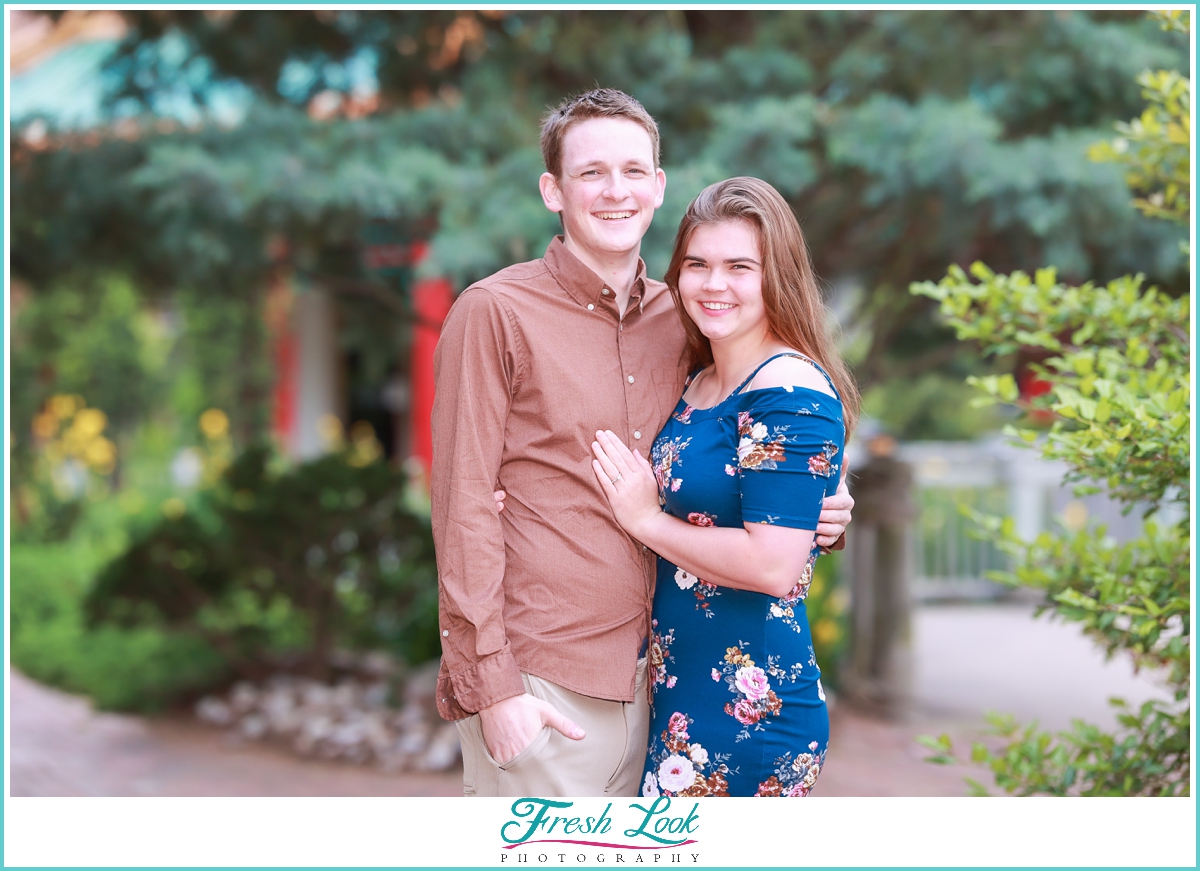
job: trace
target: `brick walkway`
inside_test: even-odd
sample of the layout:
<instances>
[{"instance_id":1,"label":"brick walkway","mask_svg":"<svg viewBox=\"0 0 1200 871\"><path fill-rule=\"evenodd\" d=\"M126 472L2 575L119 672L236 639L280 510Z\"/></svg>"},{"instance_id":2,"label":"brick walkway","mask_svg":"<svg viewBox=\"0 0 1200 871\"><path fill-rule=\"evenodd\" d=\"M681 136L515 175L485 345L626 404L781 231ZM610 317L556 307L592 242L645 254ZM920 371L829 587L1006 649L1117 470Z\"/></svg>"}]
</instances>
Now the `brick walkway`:
<instances>
[{"instance_id":1,"label":"brick walkway","mask_svg":"<svg viewBox=\"0 0 1200 871\"><path fill-rule=\"evenodd\" d=\"M905 722L880 722L835 704L831 711L831 754L813 796L964 796L963 775L984 779L979 768L948 769L922 762L926 751L913 741L915 735L948 732L962 749L979 734L983 710L1008 711L1051 728L1065 727L1073 715L1102 723L1107 716L1104 699L1115 692L1137 702L1159 692L1145 676L1133 677L1126 662L1104 662L1102 655L1072 627L1030 619L1028 606L961 606L919 609L914 619L914 711ZM13 796L447 796L461 795L461 774L386 774L364 767L302 759L281 748L233 742L222 733L181 716L152 719L94 712L87 701L40 685L11 671L11 788Z\"/></svg>"},{"instance_id":2,"label":"brick walkway","mask_svg":"<svg viewBox=\"0 0 1200 871\"><path fill-rule=\"evenodd\" d=\"M149 719L127 715L94 712L87 700L40 685L11 670L11 787L13 796L452 796L461 794L461 770L440 774L384 774L370 768L299 758L279 747L233 742L220 732L181 716ZM961 775L920 761L921 749L910 741L914 729L870 720L853 714L841 706L833 716L834 749L817 791L822 795L963 795Z\"/></svg>"}]
</instances>

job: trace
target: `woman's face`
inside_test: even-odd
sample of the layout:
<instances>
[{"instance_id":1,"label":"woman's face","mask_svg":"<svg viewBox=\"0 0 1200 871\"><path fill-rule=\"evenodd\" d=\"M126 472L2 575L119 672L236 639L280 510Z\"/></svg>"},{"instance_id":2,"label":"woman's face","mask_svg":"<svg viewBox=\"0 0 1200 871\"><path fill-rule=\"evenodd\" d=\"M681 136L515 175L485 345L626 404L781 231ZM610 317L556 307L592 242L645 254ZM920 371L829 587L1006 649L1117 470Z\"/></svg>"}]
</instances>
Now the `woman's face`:
<instances>
[{"instance_id":1,"label":"woman's face","mask_svg":"<svg viewBox=\"0 0 1200 871\"><path fill-rule=\"evenodd\" d=\"M706 337L714 344L742 340L766 340L768 328L762 293L762 262L757 230L750 222L736 220L720 223L699 225L692 233L682 262L678 283L685 310Z\"/></svg>"}]
</instances>

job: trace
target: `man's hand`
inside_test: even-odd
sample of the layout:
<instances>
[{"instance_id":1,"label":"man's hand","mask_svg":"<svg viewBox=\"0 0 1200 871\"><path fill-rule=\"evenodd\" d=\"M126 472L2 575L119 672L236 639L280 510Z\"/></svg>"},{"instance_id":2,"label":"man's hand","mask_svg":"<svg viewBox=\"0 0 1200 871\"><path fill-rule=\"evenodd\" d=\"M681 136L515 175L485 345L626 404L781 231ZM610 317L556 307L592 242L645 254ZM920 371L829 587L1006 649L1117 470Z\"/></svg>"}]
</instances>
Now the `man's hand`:
<instances>
[{"instance_id":1,"label":"man's hand","mask_svg":"<svg viewBox=\"0 0 1200 871\"><path fill-rule=\"evenodd\" d=\"M850 495L844 478L834 495L826 497L823 502L823 507L816 529L816 543L823 547L831 548L843 534L852 519L851 512L855 501Z\"/></svg>"},{"instance_id":2,"label":"man's hand","mask_svg":"<svg viewBox=\"0 0 1200 871\"><path fill-rule=\"evenodd\" d=\"M503 700L479 711L484 740L491 756L500 765L506 764L530 746L544 725L550 726L569 738L579 740L585 736L584 730L562 715L550 704L527 694Z\"/></svg>"}]
</instances>

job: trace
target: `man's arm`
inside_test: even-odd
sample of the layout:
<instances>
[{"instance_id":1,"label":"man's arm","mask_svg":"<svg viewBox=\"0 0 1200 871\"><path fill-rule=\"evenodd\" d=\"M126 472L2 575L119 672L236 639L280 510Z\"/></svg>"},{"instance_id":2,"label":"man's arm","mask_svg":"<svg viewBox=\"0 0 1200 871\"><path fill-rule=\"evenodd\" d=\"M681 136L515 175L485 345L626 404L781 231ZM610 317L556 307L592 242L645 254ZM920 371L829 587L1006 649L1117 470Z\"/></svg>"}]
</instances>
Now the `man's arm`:
<instances>
[{"instance_id":1,"label":"man's arm","mask_svg":"<svg viewBox=\"0 0 1200 871\"><path fill-rule=\"evenodd\" d=\"M432 417L433 457L431 480L432 521L439 576L439 615L443 656L451 686L439 688L439 711L453 720L479 712L485 742L492 757L502 765L527 748L545 724L576 740L584 737L584 731L547 703L526 694L519 669L511 653L503 618L505 559L503 536L493 492L502 460L507 417L515 384L520 378L521 357L518 337L508 311L489 292L477 290L464 294L453 307L444 324L435 355L435 399Z\"/></svg>"},{"instance_id":2,"label":"man's arm","mask_svg":"<svg viewBox=\"0 0 1200 871\"><path fill-rule=\"evenodd\" d=\"M519 669L511 654L503 620L505 554L500 520L491 497L501 462L506 421L519 366L515 335L506 311L488 291L479 289L468 291L454 304L443 326L435 354L435 398L431 422L433 447L431 490L432 521L439 576L439 616L444 663L452 685L438 694L443 713L456 718L478 711L504 699L524 693Z\"/></svg>"}]
</instances>

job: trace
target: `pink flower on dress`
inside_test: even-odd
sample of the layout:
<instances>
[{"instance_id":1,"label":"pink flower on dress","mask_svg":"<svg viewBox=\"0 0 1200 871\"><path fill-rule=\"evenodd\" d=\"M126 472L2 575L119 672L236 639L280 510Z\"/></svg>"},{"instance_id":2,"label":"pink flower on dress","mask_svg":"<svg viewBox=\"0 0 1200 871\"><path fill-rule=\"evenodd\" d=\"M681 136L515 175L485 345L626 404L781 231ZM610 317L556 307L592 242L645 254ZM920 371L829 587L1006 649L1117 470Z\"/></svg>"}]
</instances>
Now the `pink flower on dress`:
<instances>
[{"instance_id":1,"label":"pink flower on dress","mask_svg":"<svg viewBox=\"0 0 1200 871\"><path fill-rule=\"evenodd\" d=\"M674 712L669 719L668 730L670 733L686 739L688 736L687 731L687 718L685 714L678 712Z\"/></svg>"},{"instance_id":2,"label":"pink flower on dress","mask_svg":"<svg viewBox=\"0 0 1200 871\"><path fill-rule=\"evenodd\" d=\"M767 677L763 669L756 666L742 667L737 670L735 678L735 687L751 701L756 701L766 697L770 687Z\"/></svg>"},{"instance_id":3,"label":"pink flower on dress","mask_svg":"<svg viewBox=\"0 0 1200 871\"><path fill-rule=\"evenodd\" d=\"M758 722L761 716L760 712L755 707L752 702L743 699L736 702L733 708L733 715L738 721L744 725L751 725Z\"/></svg>"},{"instance_id":4,"label":"pink flower on dress","mask_svg":"<svg viewBox=\"0 0 1200 871\"><path fill-rule=\"evenodd\" d=\"M714 667L711 671L711 677L714 682L719 682L721 679L721 673Z\"/></svg>"},{"instance_id":5,"label":"pink flower on dress","mask_svg":"<svg viewBox=\"0 0 1200 871\"><path fill-rule=\"evenodd\" d=\"M701 527L713 527L715 523L713 518L704 512L693 512L688 514L687 519L689 523Z\"/></svg>"},{"instance_id":6,"label":"pink flower on dress","mask_svg":"<svg viewBox=\"0 0 1200 871\"><path fill-rule=\"evenodd\" d=\"M687 757L675 754L668 757L660 764L658 771L658 781L662 789L677 793L690 787L695 781L695 772L693 764Z\"/></svg>"}]
</instances>

